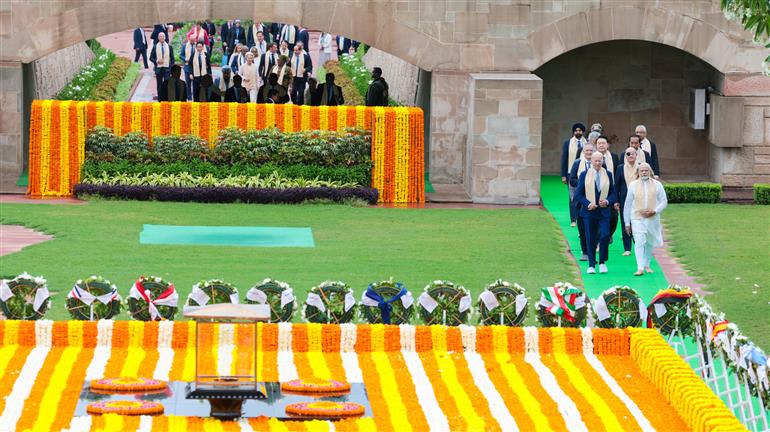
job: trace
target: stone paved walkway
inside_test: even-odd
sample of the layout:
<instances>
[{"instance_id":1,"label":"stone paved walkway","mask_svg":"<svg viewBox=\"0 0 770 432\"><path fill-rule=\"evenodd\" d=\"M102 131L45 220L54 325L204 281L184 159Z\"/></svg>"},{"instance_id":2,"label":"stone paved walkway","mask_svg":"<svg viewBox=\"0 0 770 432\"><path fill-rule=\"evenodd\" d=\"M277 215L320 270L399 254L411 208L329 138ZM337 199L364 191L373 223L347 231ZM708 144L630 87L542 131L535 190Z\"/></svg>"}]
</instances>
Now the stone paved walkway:
<instances>
[{"instance_id":1,"label":"stone paved walkway","mask_svg":"<svg viewBox=\"0 0 770 432\"><path fill-rule=\"evenodd\" d=\"M2 256L17 252L28 246L44 242L53 239L53 236L41 233L35 230L18 225L0 225L0 256Z\"/></svg>"},{"instance_id":2,"label":"stone paved walkway","mask_svg":"<svg viewBox=\"0 0 770 432\"><path fill-rule=\"evenodd\" d=\"M41 199L37 198L33 198L27 195L13 194L0 194L0 203L25 204L59 204L82 205L88 204L87 202L74 198L47 198Z\"/></svg>"}]
</instances>

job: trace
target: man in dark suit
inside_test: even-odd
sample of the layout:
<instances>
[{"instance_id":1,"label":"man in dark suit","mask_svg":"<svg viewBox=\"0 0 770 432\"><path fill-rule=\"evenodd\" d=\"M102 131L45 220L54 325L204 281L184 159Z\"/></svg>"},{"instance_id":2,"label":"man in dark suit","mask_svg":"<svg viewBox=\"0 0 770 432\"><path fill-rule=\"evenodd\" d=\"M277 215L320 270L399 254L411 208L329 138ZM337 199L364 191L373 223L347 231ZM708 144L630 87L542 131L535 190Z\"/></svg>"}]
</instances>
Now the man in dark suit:
<instances>
[{"instance_id":1,"label":"man in dark suit","mask_svg":"<svg viewBox=\"0 0 770 432\"><path fill-rule=\"evenodd\" d=\"M280 41L280 34L282 26L282 24L281 23L273 22L269 27L270 42L278 44Z\"/></svg>"},{"instance_id":2,"label":"man in dark suit","mask_svg":"<svg viewBox=\"0 0 770 432\"><path fill-rule=\"evenodd\" d=\"M277 100L273 98L274 103L283 104L289 102L289 97L287 89L278 83L278 74L272 73L268 75L267 83L260 87L257 98L257 103L266 103L266 102L272 89L278 92Z\"/></svg>"},{"instance_id":3,"label":"man in dark suit","mask_svg":"<svg viewBox=\"0 0 770 432\"><path fill-rule=\"evenodd\" d=\"M389 86L382 76L382 71L380 67L374 67L371 74L372 80L368 88L365 99L366 106L388 106L389 102L389 98L388 94L389 90Z\"/></svg>"},{"instance_id":4,"label":"man in dark suit","mask_svg":"<svg viewBox=\"0 0 770 432\"><path fill-rule=\"evenodd\" d=\"M148 69L147 50L148 47L146 35L143 28L138 27L134 30L133 37L133 46L135 53L134 62L138 62L140 56L142 57L145 70Z\"/></svg>"},{"instance_id":5,"label":"man in dark suit","mask_svg":"<svg viewBox=\"0 0 770 432\"><path fill-rule=\"evenodd\" d=\"M233 49L237 43L247 44L247 41L245 31L241 25L240 20L235 20L233 26L229 29L228 34L228 54L232 54Z\"/></svg>"},{"instance_id":6,"label":"man in dark suit","mask_svg":"<svg viewBox=\"0 0 770 432\"><path fill-rule=\"evenodd\" d=\"M154 44L158 42L159 39L158 36L161 32L165 35L165 39L168 43L169 39L168 35L167 26L164 24L155 24L153 30L151 34L151 40L152 38Z\"/></svg>"},{"instance_id":7,"label":"man in dark suit","mask_svg":"<svg viewBox=\"0 0 770 432\"><path fill-rule=\"evenodd\" d=\"M312 73L312 61L309 54L302 50L301 46L299 43L295 45L290 62L293 78L291 86L291 92L290 96L293 103L299 105L304 105L304 95L307 79Z\"/></svg>"},{"instance_id":8,"label":"man in dark suit","mask_svg":"<svg viewBox=\"0 0 770 432\"><path fill-rule=\"evenodd\" d=\"M171 67L170 78L163 82L161 86L158 100L171 102L178 101L187 101L187 96L184 82L180 79L182 71L181 65L176 64Z\"/></svg>"},{"instance_id":9,"label":"man in dark suit","mask_svg":"<svg viewBox=\"0 0 770 432\"><path fill-rule=\"evenodd\" d=\"M268 51L260 56L258 67L258 73L262 79L263 82L267 82L268 76L276 64L278 59L277 50L277 44L273 42L268 47Z\"/></svg>"},{"instance_id":10,"label":"man in dark suit","mask_svg":"<svg viewBox=\"0 0 770 432\"><path fill-rule=\"evenodd\" d=\"M310 48L309 42L310 38L309 37L309 33L306 28L300 26L297 32L297 43L302 42L304 50L309 51L309 46Z\"/></svg>"},{"instance_id":11,"label":"man in dark suit","mask_svg":"<svg viewBox=\"0 0 770 432\"><path fill-rule=\"evenodd\" d=\"M617 202L614 207L618 211L620 216L621 226L626 226L624 219L622 206L626 200L628 189L628 185L639 178L637 158L637 150L633 147L628 147L622 155L621 161L624 157L625 162L617 166L615 177L615 187L618 198ZM624 230L622 230L622 237L624 249L623 256L631 256L631 241L632 237Z\"/></svg>"},{"instance_id":12,"label":"man in dark suit","mask_svg":"<svg viewBox=\"0 0 770 432\"><path fill-rule=\"evenodd\" d=\"M645 161L650 164L653 171L653 175L655 179L658 179L660 174L660 169L656 144L647 138L647 131L645 125L638 125L635 129L635 134L641 138L640 145L643 150L649 154L650 158Z\"/></svg>"},{"instance_id":13,"label":"man in dark suit","mask_svg":"<svg viewBox=\"0 0 770 432\"><path fill-rule=\"evenodd\" d=\"M609 151L609 144L608 139L605 135L601 135L595 140L596 151L603 155L603 164L604 168L614 175L619 164L619 159L617 155ZM611 209L610 230L610 244L612 244L614 235L616 231L619 217L618 212L615 208Z\"/></svg>"},{"instance_id":14,"label":"man in dark suit","mask_svg":"<svg viewBox=\"0 0 770 432\"><path fill-rule=\"evenodd\" d=\"M340 35L339 34L336 38L338 58L339 58L344 54L349 54L350 49L351 47L357 50L359 45L359 42L345 37Z\"/></svg>"},{"instance_id":15,"label":"man in dark suit","mask_svg":"<svg viewBox=\"0 0 770 432\"><path fill-rule=\"evenodd\" d=\"M230 28L232 24L232 21L225 21L220 28L220 38L222 42L223 52L230 54L232 48L228 48L228 33Z\"/></svg>"},{"instance_id":16,"label":"man in dark suit","mask_svg":"<svg viewBox=\"0 0 770 432\"><path fill-rule=\"evenodd\" d=\"M173 47L166 42L165 33L161 32L158 35L158 42L153 45L150 55L150 60L154 65L154 72L156 80L156 91L159 99L160 97L162 84L170 75L170 67L174 65L174 60Z\"/></svg>"},{"instance_id":17,"label":"man in dark suit","mask_svg":"<svg viewBox=\"0 0 770 432\"><path fill-rule=\"evenodd\" d=\"M248 92L242 85L242 77L239 75L233 75L233 86L226 90L225 95L225 102L244 103L249 103L249 97Z\"/></svg>"},{"instance_id":18,"label":"man in dark suit","mask_svg":"<svg viewBox=\"0 0 770 432\"><path fill-rule=\"evenodd\" d=\"M578 215L574 200L575 186L568 182L569 171L575 160L580 158L583 146L587 142L583 136L585 129L584 124L577 122L572 127L573 135L563 143L561 159L561 173L562 183L567 184L568 188L570 207L570 214L571 226L575 226L578 219Z\"/></svg>"},{"instance_id":19,"label":"man in dark suit","mask_svg":"<svg viewBox=\"0 0 770 432\"><path fill-rule=\"evenodd\" d=\"M590 142L586 142L582 149L581 155L574 161L569 171L569 185L571 189L576 190L579 177L584 172L590 168L590 160L594 150L594 146ZM585 229L582 218L578 217L576 223L579 235L581 251L580 261L588 261ZM577 215L579 215L581 203L573 195L569 205L574 206Z\"/></svg>"},{"instance_id":20,"label":"man in dark suit","mask_svg":"<svg viewBox=\"0 0 770 432\"><path fill-rule=\"evenodd\" d=\"M294 46L298 40L297 37L297 27L289 24L284 24L281 30L280 37L280 41L287 41L289 52L293 51Z\"/></svg>"},{"instance_id":21,"label":"man in dark suit","mask_svg":"<svg viewBox=\"0 0 770 432\"><path fill-rule=\"evenodd\" d=\"M196 45L196 52L192 55L188 61L188 69L192 72L188 78L192 78L193 88L193 101L199 101L198 96L199 98L200 93L199 91L203 77L211 74L211 67L209 58L206 54L203 42L198 42Z\"/></svg>"},{"instance_id":22,"label":"man in dark suit","mask_svg":"<svg viewBox=\"0 0 770 432\"><path fill-rule=\"evenodd\" d=\"M207 31L209 38L209 48L210 46L209 52L213 51L216 33L216 25L209 19L208 19L203 23L203 28Z\"/></svg>"},{"instance_id":23,"label":"man in dark suit","mask_svg":"<svg viewBox=\"0 0 770 432\"><path fill-rule=\"evenodd\" d=\"M344 105L344 99L341 87L335 84L335 75L332 73L326 73L326 80L324 84L319 85L316 91L316 98L317 103L316 106L331 106Z\"/></svg>"},{"instance_id":24,"label":"man in dark suit","mask_svg":"<svg viewBox=\"0 0 770 432\"><path fill-rule=\"evenodd\" d=\"M589 263L587 274L596 274L596 253L597 243L599 246L599 273L607 273L608 250L610 230L610 213L617 199L613 183L613 176L602 166L604 159L602 154L596 152L591 155L591 167L580 175L577 182L576 198L581 204L580 215L585 226Z\"/></svg>"}]
</instances>

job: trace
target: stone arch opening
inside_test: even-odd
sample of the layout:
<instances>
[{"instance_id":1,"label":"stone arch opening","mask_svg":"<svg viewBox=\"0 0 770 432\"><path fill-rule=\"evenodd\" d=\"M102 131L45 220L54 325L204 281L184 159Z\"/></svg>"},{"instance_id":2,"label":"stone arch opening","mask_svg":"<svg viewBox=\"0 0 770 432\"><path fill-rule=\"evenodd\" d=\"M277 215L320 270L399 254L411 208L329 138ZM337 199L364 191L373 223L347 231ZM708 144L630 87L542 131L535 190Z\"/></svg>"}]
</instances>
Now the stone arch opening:
<instances>
[{"instance_id":1,"label":"stone arch opening","mask_svg":"<svg viewBox=\"0 0 770 432\"><path fill-rule=\"evenodd\" d=\"M668 179L703 180L710 178L711 148L707 121L706 129L696 130L688 125L689 103L689 89L694 88L718 88L723 75L710 64L682 50L662 44L639 40L616 40L586 45L557 56L534 71L543 81L542 173L558 173L560 168L561 145L571 134L571 125L578 120L588 126L600 122L611 141L611 151L617 153L626 147L628 137L639 123L646 125L650 139L656 142L660 164L661 175Z\"/></svg>"}]
</instances>

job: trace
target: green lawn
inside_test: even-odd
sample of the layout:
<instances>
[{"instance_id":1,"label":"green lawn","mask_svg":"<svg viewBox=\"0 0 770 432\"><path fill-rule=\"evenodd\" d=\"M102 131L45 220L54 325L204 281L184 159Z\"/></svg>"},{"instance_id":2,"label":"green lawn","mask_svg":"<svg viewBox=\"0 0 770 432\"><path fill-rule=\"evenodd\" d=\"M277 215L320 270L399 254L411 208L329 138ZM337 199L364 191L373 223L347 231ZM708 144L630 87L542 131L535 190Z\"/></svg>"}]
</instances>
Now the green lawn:
<instances>
[{"instance_id":1,"label":"green lawn","mask_svg":"<svg viewBox=\"0 0 770 432\"><path fill-rule=\"evenodd\" d=\"M0 204L0 224L23 224L55 235L55 239L0 258L0 275L14 275L25 271L48 278L50 290L57 293L47 318L67 319L64 298L75 280L99 273L118 285L121 294L125 296L134 280L141 275L158 275L175 282L183 302L194 283L201 279L222 278L238 286L242 300L250 286L266 277L278 278L291 284L302 302L309 287L326 279L343 280L355 288L357 300L368 282L392 277L404 283L416 297L430 280L445 278L464 285L474 293L474 302L484 285L499 277L516 282L527 288L533 303L539 298L539 288L559 280L575 280L574 269L565 256L563 238L552 216L539 209L461 210L435 209L397 209L354 207L338 205L261 205L169 203L95 200L82 206ZM143 224L308 227L313 229L316 248L273 248L141 245L138 238Z\"/></svg>"},{"instance_id":2,"label":"green lawn","mask_svg":"<svg viewBox=\"0 0 770 432\"><path fill-rule=\"evenodd\" d=\"M728 320L739 325L743 332L766 351L770 348L770 206L744 206L717 204L711 205L700 204L688 205L670 205L663 213L663 219L672 243L672 251L685 266L713 295L707 296L707 300L717 312L724 312Z\"/></svg>"}]
</instances>

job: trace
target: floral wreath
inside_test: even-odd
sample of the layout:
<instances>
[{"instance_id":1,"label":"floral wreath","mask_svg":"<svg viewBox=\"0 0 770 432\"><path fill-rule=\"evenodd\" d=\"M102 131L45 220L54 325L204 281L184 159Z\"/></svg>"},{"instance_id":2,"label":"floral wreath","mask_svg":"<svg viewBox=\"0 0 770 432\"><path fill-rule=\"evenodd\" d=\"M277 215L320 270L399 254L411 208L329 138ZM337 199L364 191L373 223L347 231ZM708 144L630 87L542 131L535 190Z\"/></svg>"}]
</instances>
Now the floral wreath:
<instances>
[{"instance_id":1,"label":"floral wreath","mask_svg":"<svg viewBox=\"0 0 770 432\"><path fill-rule=\"evenodd\" d=\"M590 301L587 295L580 289L567 282L558 282L551 286L541 288L541 297L538 303L538 319L543 327L579 327L585 322L590 306Z\"/></svg>"},{"instance_id":2,"label":"floral wreath","mask_svg":"<svg viewBox=\"0 0 770 432\"><path fill-rule=\"evenodd\" d=\"M98 380L92 380L90 383L90 388L92 391L125 392L140 392L165 390L167 387L167 382L158 380L145 378L119 377L121 378L105 378Z\"/></svg>"},{"instance_id":3,"label":"floral wreath","mask_svg":"<svg viewBox=\"0 0 770 432\"><path fill-rule=\"evenodd\" d=\"M656 328L665 335L668 335L675 331L679 331L684 336L692 335L694 331L690 301L693 294L689 287L684 287L677 285L671 285L665 289L659 290L648 306L648 328Z\"/></svg>"},{"instance_id":4,"label":"floral wreath","mask_svg":"<svg viewBox=\"0 0 770 432\"><path fill-rule=\"evenodd\" d=\"M164 407L161 403L149 401L110 400L106 401L94 402L87 405L86 410L88 414L108 414L129 415L133 416L138 415L158 415L164 413Z\"/></svg>"},{"instance_id":5,"label":"floral wreath","mask_svg":"<svg viewBox=\"0 0 770 432\"><path fill-rule=\"evenodd\" d=\"M721 352L727 366L747 383L751 394L762 398L765 402L770 401L770 366L768 362L768 356L742 333L736 324L726 320L724 313L715 314L710 305L700 296L695 293L692 297L694 331L697 338L702 340L703 345L708 344L716 353Z\"/></svg>"},{"instance_id":6,"label":"floral wreath","mask_svg":"<svg viewBox=\"0 0 770 432\"><path fill-rule=\"evenodd\" d=\"M47 288L47 281L41 276L33 276L25 272L10 280L0 280L0 309L6 319L21 320L36 320L42 318L50 306L50 294Z\"/></svg>"},{"instance_id":7,"label":"floral wreath","mask_svg":"<svg viewBox=\"0 0 770 432\"><path fill-rule=\"evenodd\" d=\"M414 299L412 295L401 282L396 282L391 278L387 280L378 282L372 282L367 288L362 295L360 305L362 314L369 324L376 324L380 323L389 324L405 324L409 323L414 311Z\"/></svg>"},{"instance_id":8,"label":"floral wreath","mask_svg":"<svg viewBox=\"0 0 770 432\"><path fill-rule=\"evenodd\" d=\"M235 304L239 303L238 291L236 287L231 284L219 279L214 279L210 280L203 280L193 285L192 290L187 299L187 306L204 306L208 304L214 304L231 303Z\"/></svg>"},{"instance_id":9,"label":"floral wreath","mask_svg":"<svg viewBox=\"0 0 770 432\"><path fill-rule=\"evenodd\" d=\"M325 281L320 284L311 288L306 299L302 313L305 320L314 323L332 323L337 324L352 322L356 310L355 305L355 300L352 289L342 281Z\"/></svg>"},{"instance_id":10,"label":"floral wreath","mask_svg":"<svg viewBox=\"0 0 770 432\"><path fill-rule=\"evenodd\" d=\"M433 325L440 324L454 326L467 323L469 317L472 313L472 299L470 294L465 287L446 280L435 280L424 287L423 293L418 298L419 311L423 320L426 325Z\"/></svg>"},{"instance_id":11,"label":"floral wreath","mask_svg":"<svg viewBox=\"0 0 770 432\"><path fill-rule=\"evenodd\" d=\"M101 276L93 276L88 277L84 280L77 280L67 296L66 302L66 306L72 318L78 320L87 320L91 321L105 319L110 319L118 315L121 309L121 299L116 286L106 279Z\"/></svg>"},{"instance_id":12,"label":"floral wreath","mask_svg":"<svg viewBox=\"0 0 770 432\"><path fill-rule=\"evenodd\" d=\"M613 286L603 292L593 303L593 310L597 325L603 328L618 328L637 327L642 325L646 321L648 312L644 303L637 292L633 289L627 286Z\"/></svg>"},{"instance_id":13,"label":"floral wreath","mask_svg":"<svg viewBox=\"0 0 770 432\"><path fill-rule=\"evenodd\" d=\"M291 392L309 394L323 394L332 393L337 394L349 392L351 387L350 383L334 380L329 380L311 379L305 380L301 379L297 379L281 383L281 390Z\"/></svg>"},{"instance_id":14,"label":"floral wreath","mask_svg":"<svg viewBox=\"0 0 770 432\"><path fill-rule=\"evenodd\" d=\"M268 304L270 308L270 317L269 322L287 322L291 321L295 310L297 309L297 303L291 287L288 283L270 278L266 278L258 284L249 289L246 295L246 303L251 304Z\"/></svg>"},{"instance_id":15,"label":"floral wreath","mask_svg":"<svg viewBox=\"0 0 770 432\"><path fill-rule=\"evenodd\" d=\"M290 404L286 406L285 410L287 414L306 417L355 417L363 415L365 411L365 407L357 403L347 402L317 401L312 402L303 402Z\"/></svg>"},{"instance_id":16,"label":"floral wreath","mask_svg":"<svg viewBox=\"0 0 770 432\"><path fill-rule=\"evenodd\" d=\"M126 300L126 304L133 319L144 321L173 320L176 314L178 309L177 305L179 296L175 288L173 283L164 281L161 277L151 276L149 277L141 276L133 285Z\"/></svg>"},{"instance_id":17,"label":"floral wreath","mask_svg":"<svg viewBox=\"0 0 770 432\"><path fill-rule=\"evenodd\" d=\"M497 279L496 281L486 286L484 290L479 296L477 303L480 314L479 323L486 325L496 325L519 326L524 322L528 313L528 300L525 294L525 289L516 283L511 283L505 280Z\"/></svg>"}]
</instances>

